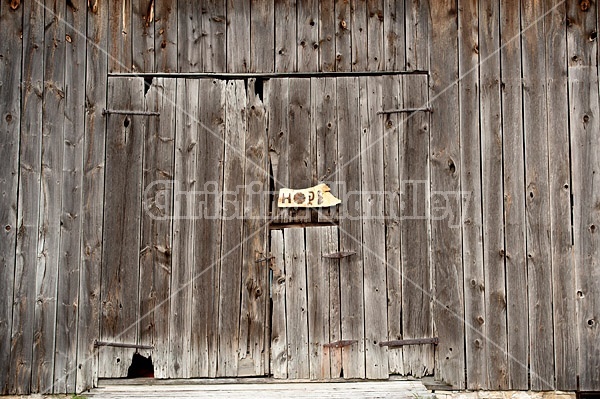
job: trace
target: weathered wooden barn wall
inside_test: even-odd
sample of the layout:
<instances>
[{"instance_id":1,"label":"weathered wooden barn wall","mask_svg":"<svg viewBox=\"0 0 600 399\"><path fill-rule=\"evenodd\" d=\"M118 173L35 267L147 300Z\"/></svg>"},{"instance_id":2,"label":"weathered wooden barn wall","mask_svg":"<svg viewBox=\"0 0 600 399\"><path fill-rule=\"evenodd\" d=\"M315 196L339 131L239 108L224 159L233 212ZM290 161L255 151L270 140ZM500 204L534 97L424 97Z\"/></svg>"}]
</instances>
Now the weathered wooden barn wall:
<instances>
[{"instance_id":1,"label":"weathered wooden barn wall","mask_svg":"<svg viewBox=\"0 0 600 399\"><path fill-rule=\"evenodd\" d=\"M427 249L432 298L430 308L433 334L441 339L435 353L434 376L460 387L473 389L600 390L600 235L599 147L598 2L585 0L399 1L210 1L199 5L182 1L67 1L0 1L0 232L0 385L2 393L70 392L92 386L100 367L93 343L100 335L103 308L101 291L110 270L119 273L124 264L104 270L107 239L117 240L106 223L107 178L117 178L122 171L106 169L111 145L102 111L119 93L109 91L109 74L140 72L305 72L426 71L429 75L429 142L419 143L429 151L427 174L432 191L470 191L470 201L451 204L452 213L460 216L461 229L448 230L442 220L430 222ZM155 272L146 266L164 263L164 249L158 245L153 252L140 254L139 266L126 280ZM143 153L163 168L172 164L155 137L144 141ZM160 300L140 284L140 310L145 315ZM161 235L171 227L143 225L140 237ZM393 226L386 230L386 246L397 240ZM135 329L141 343L152 341L151 334ZM152 276L154 285L167 284L158 272ZM143 182L153 177L138 169ZM397 309L412 317L411 309Z\"/></svg>"}]
</instances>

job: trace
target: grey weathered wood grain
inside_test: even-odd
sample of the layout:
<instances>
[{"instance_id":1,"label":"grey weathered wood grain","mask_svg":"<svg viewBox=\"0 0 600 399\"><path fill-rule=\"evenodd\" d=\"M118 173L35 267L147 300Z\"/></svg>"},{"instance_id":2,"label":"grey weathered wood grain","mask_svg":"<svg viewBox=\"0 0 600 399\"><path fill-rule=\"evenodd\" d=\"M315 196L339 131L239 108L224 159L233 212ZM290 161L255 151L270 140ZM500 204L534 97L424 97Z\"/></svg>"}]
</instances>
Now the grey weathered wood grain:
<instances>
[{"instance_id":1,"label":"grey weathered wood grain","mask_svg":"<svg viewBox=\"0 0 600 399\"><path fill-rule=\"evenodd\" d=\"M222 236L220 219L222 210L222 202L216 194L223 184L223 169L225 118L225 81L204 79L199 81L199 93L205 93L212 101L199 100L199 112L198 121L200 125L198 129L197 178L199 190L205 192L196 201L201 202L198 217L195 221L195 263L193 275L192 334L192 348L193 358L190 375L215 377L218 363L218 324L220 253Z\"/></svg>"},{"instance_id":2,"label":"grey weathered wood grain","mask_svg":"<svg viewBox=\"0 0 600 399\"><path fill-rule=\"evenodd\" d=\"M190 2L179 2L177 6L177 58L178 72L189 72L202 71L204 62L205 54L202 46L203 42L207 37L203 35L202 16L203 6Z\"/></svg>"},{"instance_id":3,"label":"grey weathered wood grain","mask_svg":"<svg viewBox=\"0 0 600 399\"><path fill-rule=\"evenodd\" d=\"M104 221L102 258L101 293L102 305L100 337L101 341L132 343L136 341L138 316L139 248L140 240L140 217L143 141L146 127L145 116L109 115L107 119L106 154L106 181L104 203ZM143 78L116 78L108 80L108 98L111 100L109 106L119 109L144 109ZM122 348L105 347L99 350L99 377L125 377L134 350Z\"/></svg>"},{"instance_id":4,"label":"grey weathered wood grain","mask_svg":"<svg viewBox=\"0 0 600 399\"><path fill-rule=\"evenodd\" d=\"M411 309L402 315L402 325L403 339L431 337L433 333L431 304L432 292L431 269L429 250L429 238L427 222L429 199L428 171L429 157L429 117L422 113L415 113L409 118L404 119L404 137L400 151L404 153L402 168L401 200L405 207L401 228L402 240L401 244L402 260L402 309ZM404 372L418 377L432 373L434 366L434 354L431 346L403 347ZM427 82L424 76L404 78L402 89L403 103L405 107L421 106L427 97Z\"/></svg>"},{"instance_id":5,"label":"grey weathered wood grain","mask_svg":"<svg viewBox=\"0 0 600 399\"><path fill-rule=\"evenodd\" d=\"M383 40L383 57L384 55L383 68L387 71L401 71L405 69L406 59L405 48L406 44L405 35L405 0L384 0L383 13L383 29L384 33Z\"/></svg>"},{"instance_id":6,"label":"grey weathered wood grain","mask_svg":"<svg viewBox=\"0 0 600 399\"><path fill-rule=\"evenodd\" d=\"M328 268L329 278L329 342L335 342L341 340L341 313L340 290L340 278L339 261L335 259L326 259L322 259L324 267ZM342 348L328 348L330 364L330 374L331 378L341 378L343 370L342 353ZM325 248L329 253L339 251L339 229L332 227L326 233L325 239L327 244Z\"/></svg>"},{"instance_id":7,"label":"grey weathered wood grain","mask_svg":"<svg viewBox=\"0 0 600 399\"><path fill-rule=\"evenodd\" d=\"M599 163L598 150L600 144L597 133L600 128L600 124L595 110L599 110L598 76L597 72L598 54L597 41L590 41L590 32L597 31L597 6L588 2L590 7L586 9L585 4L570 0L567 4L567 18L570 23L567 30L567 35L569 86L569 98L571 129L570 142L571 140L574 249L576 263L576 279L577 299L576 312L579 343L578 360L579 390L595 390L600 386L600 358L597 351L599 337L597 312L600 307L597 284L599 271L597 260L600 245L598 232L599 208L600 196L598 190Z\"/></svg>"},{"instance_id":8,"label":"grey weathered wood grain","mask_svg":"<svg viewBox=\"0 0 600 399\"><path fill-rule=\"evenodd\" d=\"M9 3L5 2L0 4L0 32L4 40L0 41L0 80L2 84L2 95L0 99L0 173L0 255L0 304L0 394L4 395L8 394L8 388L11 352L11 339L13 296L16 257L15 248L17 237L17 213L19 166L19 141L21 118L21 63L23 52L23 44L19 37L23 26L22 6L12 9Z\"/></svg>"},{"instance_id":9,"label":"grey weathered wood grain","mask_svg":"<svg viewBox=\"0 0 600 399\"><path fill-rule=\"evenodd\" d=\"M402 339L402 295L401 228L400 186L402 177L401 160L404 154L400 152L400 144L404 136L399 114L386 114L378 117L382 118L383 130L383 173L385 232L385 248L387 296L387 340L394 340ZM385 109L397 109L402 107L401 87L402 83L402 77L387 76L383 80L381 107ZM388 350L388 365L390 374L403 374L403 349Z\"/></svg>"},{"instance_id":10,"label":"grey weathered wood grain","mask_svg":"<svg viewBox=\"0 0 600 399\"><path fill-rule=\"evenodd\" d=\"M545 60L547 76L554 84L548 84L546 98L549 132L548 136L549 178L549 205L551 221L552 269L553 293L553 322L555 353L555 366L556 390L576 390L576 377L571 371L577 369L577 340L572 327L577 323L575 311L576 296L572 241L571 198L571 182L568 120L569 116L568 97L567 89L568 85L566 34L563 23L567 8L564 3L555 8L555 2L546 1L544 11L547 15L544 22L546 30Z\"/></svg>"},{"instance_id":11,"label":"grey weathered wood grain","mask_svg":"<svg viewBox=\"0 0 600 399\"><path fill-rule=\"evenodd\" d=\"M336 23L335 40L336 58L335 71L346 72L352 70L352 20L350 2L348 1L336 1L335 5Z\"/></svg>"},{"instance_id":12,"label":"grey weathered wood grain","mask_svg":"<svg viewBox=\"0 0 600 399\"><path fill-rule=\"evenodd\" d=\"M362 193L361 198L363 241L364 286L365 320L365 351L366 377L372 379L383 379L388 377L388 364L387 347L382 347L378 345L382 338L387 336L387 268L385 256L385 239L386 235L384 217L384 195L381 190L384 185L383 163L384 151L382 136L383 132L383 118L376 113L382 109L382 93L383 79L379 77L360 77L359 82L360 131L361 165L361 183Z\"/></svg>"},{"instance_id":13,"label":"grey weathered wood grain","mask_svg":"<svg viewBox=\"0 0 600 399\"><path fill-rule=\"evenodd\" d=\"M486 345L488 380L489 385L495 389L508 389L507 339L506 314L504 227L503 223L502 134L501 124L502 120L500 89L499 23L500 15L499 4L480 4L479 13L479 50L481 58L488 60L480 68L480 111L482 195L483 225L483 250L484 266L486 315L484 319L486 334Z\"/></svg>"},{"instance_id":14,"label":"grey weathered wood grain","mask_svg":"<svg viewBox=\"0 0 600 399\"><path fill-rule=\"evenodd\" d=\"M309 340L307 285L307 271L305 237L305 229L301 228L284 229L286 287L285 289L286 301L287 343L288 379L305 379L310 377Z\"/></svg>"},{"instance_id":15,"label":"grey weathered wood grain","mask_svg":"<svg viewBox=\"0 0 600 399\"><path fill-rule=\"evenodd\" d=\"M170 377L186 378L191 376L192 298L193 273L196 262L194 218L198 217L199 210L193 193L202 189L197 174L197 162L199 147L198 105L199 85L198 80L188 79L179 79L177 83L177 94L175 148L175 172L176 190L183 194L174 196L173 249L171 277L170 338L170 359L169 363Z\"/></svg>"},{"instance_id":16,"label":"grey weathered wood grain","mask_svg":"<svg viewBox=\"0 0 600 399\"><path fill-rule=\"evenodd\" d=\"M288 148L289 188L304 188L313 186L313 174L315 167L313 163L313 148L311 140L311 111L310 104L311 98L310 94L311 90L309 79L296 78L289 78L289 95L288 118L289 125ZM311 220L311 213L309 209L296 209L290 207L289 218L295 222L307 222Z\"/></svg>"},{"instance_id":17,"label":"grey weathered wood grain","mask_svg":"<svg viewBox=\"0 0 600 399\"><path fill-rule=\"evenodd\" d=\"M251 22L250 14L251 8L251 0L227 0L227 28L226 32L227 44L227 72L247 72L251 71L250 67L251 53L250 47L251 31L250 32Z\"/></svg>"},{"instance_id":18,"label":"grey weathered wood grain","mask_svg":"<svg viewBox=\"0 0 600 399\"><path fill-rule=\"evenodd\" d=\"M281 79L272 79L266 82L264 87L265 91L265 101L268 108L269 128L268 132L269 142L268 146L269 150L269 154L270 172L273 178L274 190L272 194L273 199L270 206L271 221L280 222L287 221L289 211L286 209L279 209L277 206L277 201L279 189L287 187L290 188L289 172L289 137L290 133L289 126L289 79L283 78Z\"/></svg>"},{"instance_id":19,"label":"grey weathered wood grain","mask_svg":"<svg viewBox=\"0 0 600 399\"><path fill-rule=\"evenodd\" d=\"M522 4L521 23L531 27L522 35L523 97L525 144L525 177L527 252L530 360L530 388L535 390L554 389L554 343L552 334L547 333L553 329L552 310L552 253L549 192L548 163L548 112L546 100L547 78L545 51L545 44L537 38L546 36L544 24L535 22L544 15L543 3Z\"/></svg>"},{"instance_id":20,"label":"grey weathered wood grain","mask_svg":"<svg viewBox=\"0 0 600 399\"><path fill-rule=\"evenodd\" d=\"M224 0L211 0L205 2L202 15L202 30L204 37L202 42L203 44L202 50L203 54L202 60L203 66L202 71L211 72L225 71L227 55L226 46L226 6Z\"/></svg>"},{"instance_id":21,"label":"grey weathered wood grain","mask_svg":"<svg viewBox=\"0 0 600 399\"><path fill-rule=\"evenodd\" d=\"M479 121L479 89L477 67L479 60L479 24L477 0L468 0L461 3L461 10L459 10L459 37L458 48L459 74L462 78L459 83L460 140L461 164L461 189L470 194L470 198L462 200L462 218L465 318L465 351L467 388L472 389L480 389L487 386L487 372L485 328L485 292L481 198L481 155Z\"/></svg>"},{"instance_id":22,"label":"grey weathered wood grain","mask_svg":"<svg viewBox=\"0 0 600 399\"><path fill-rule=\"evenodd\" d=\"M350 0L351 27L351 38L352 58L351 63L352 71L364 71L368 69L369 60L368 59L368 47L367 4L367 0Z\"/></svg>"},{"instance_id":23,"label":"grey weathered wood grain","mask_svg":"<svg viewBox=\"0 0 600 399\"><path fill-rule=\"evenodd\" d=\"M54 392L75 392L77 364L76 360L77 342L75 338L77 334L77 318L79 298L79 276L81 260L82 204L82 190L85 120L85 92L86 42L78 32L85 31L86 21L86 10L67 6L66 11L65 38L67 38L65 64L71 66L65 69L65 101L63 153L62 184L61 201L62 205L61 216L60 248L58 264L57 316L55 339Z\"/></svg>"},{"instance_id":24,"label":"grey weathered wood grain","mask_svg":"<svg viewBox=\"0 0 600 399\"><path fill-rule=\"evenodd\" d=\"M238 194L238 188L244 184L245 156L245 141L247 121L246 111L247 99L243 81L237 80L227 81L226 94L226 111L224 169L224 192L229 194L223 200L223 218L222 233L219 308L219 332L218 363L217 376L234 376L238 374L239 349L239 336L242 260L243 232L243 222L240 215L243 209L243 191Z\"/></svg>"},{"instance_id":25,"label":"grey weathered wood grain","mask_svg":"<svg viewBox=\"0 0 600 399\"><path fill-rule=\"evenodd\" d=\"M525 224L525 200L523 184L525 174L524 157L524 138L523 133L521 65L521 40L509 40L520 34L520 10L509 1L500 1L500 14L501 48L502 100L503 114L512 116L502 119L504 155L503 160L504 218L507 318L508 348L508 384L514 389L528 389L529 385L528 377L524 373L529 357L527 289L527 278Z\"/></svg>"},{"instance_id":26,"label":"grey weathered wood grain","mask_svg":"<svg viewBox=\"0 0 600 399\"><path fill-rule=\"evenodd\" d=\"M154 16L155 12L155 0L132 0L131 23L131 39L132 43L131 47L132 55L132 71L137 72L154 72L155 62L154 58L155 54L155 20Z\"/></svg>"},{"instance_id":27,"label":"grey weathered wood grain","mask_svg":"<svg viewBox=\"0 0 600 399\"><path fill-rule=\"evenodd\" d=\"M318 27L319 33L318 39L319 51L319 71L324 72L331 72L335 71L336 57L336 39L335 41L336 29L335 0L326 0L318 2L320 3Z\"/></svg>"},{"instance_id":28,"label":"grey weathered wood grain","mask_svg":"<svg viewBox=\"0 0 600 399\"><path fill-rule=\"evenodd\" d=\"M240 334L240 355L238 375L261 375L266 373L263 355L264 351L268 351L268 345L265 341L265 331L267 327L267 303L268 281L267 276L268 266L266 262L260 260L267 257L267 220L269 175L267 161L268 152L266 147L267 135L267 120L266 109L260 97L255 91L257 83L255 79L250 79L248 83L247 104L247 129L245 141L245 161L244 180L245 194L243 212L243 232L244 242L242 256Z\"/></svg>"},{"instance_id":29,"label":"grey weathered wood grain","mask_svg":"<svg viewBox=\"0 0 600 399\"><path fill-rule=\"evenodd\" d=\"M274 19L274 8L269 2L259 1L251 1L250 24L250 63L249 67L252 72L269 72L274 70L275 50L274 24L276 23Z\"/></svg>"},{"instance_id":30,"label":"grey weathered wood grain","mask_svg":"<svg viewBox=\"0 0 600 399\"><path fill-rule=\"evenodd\" d=\"M405 0L405 7L406 57L406 70L410 71L419 70L430 70L430 34L431 36L430 6L429 2L421 0Z\"/></svg>"},{"instance_id":31,"label":"grey weathered wood grain","mask_svg":"<svg viewBox=\"0 0 600 399\"><path fill-rule=\"evenodd\" d=\"M154 27L155 31L154 36L155 66L154 70L157 72L174 72L178 71L177 61L178 59L177 53L178 35L177 0L165 0L155 2L154 7Z\"/></svg>"},{"instance_id":32,"label":"grey weathered wood grain","mask_svg":"<svg viewBox=\"0 0 600 399\"><path fill-rule=\"evenodd\" d=\"M36 263L36 276L35 280L36 292L32 376L32 392L52 393L52 383L54 371L54 359L56 312L56 300L58 280L62 186L63 142L65 83L64 79L65 59L65 27L60 21L65 15L65 5L49 2L45 3L46 11L45 15L44 62L44 88L42 110L42 142L38 249L40 253Z\"/></svg>"},{"instance_id":33,"label":"grey weathered wood grain","mask_svg":"<svg viewBox=\"0 0 600 399\"><path fill-rule=\"evenodd\" d=\"M142 189L139 308L140 320L138 344L155 346L151 353L143 353L144 357L151 354L156 378L168 378L169 344L169 326L172 246L173 185L174 169L176 81L172 79L156 78L146 94L146 110L160 112L160 117L149 117L144 143Z\"/></svg>"},{"instance_id":34,"label":"grey weathered wood grain","mask_svg":"<svg viewBox=\"0 0 600 399\"><path fill-rule=\"evenodd\" d=\"M337 146L337 133L336 84L335 78L311 78L311 120L313 135L316 142L314 144L316 154L316 182L319 183L323 182L329 186L333 195L339 194L339 187L337 183L337 163L338 159ZM337 215L338 207L322 208L318 210L318 220L323 222L337 220Z\"/></svg>"},{"instance_id":35,"label":"grey weathered wood grain","mask_svg":"<svg viewBox=\"0 0 600 399\"><path fill-rule=\"evenodd\" d=\"M272 258L271 262L272 276L271 282L272 288L272 300L271 350L271 359L270 370L274 378L279 379L283 379L287 378L287 330L286 307L286 275L283 230L270 230L270 249Z\"/></svg>"},{"instance_id":36,"label":"grey weathered wood grain","mask_svg":"<svg viewBox=\"0 0 600 399\"><path fill-rule=\"evenodd\" d=\"M315 71L319 71L319 2L315 0L306 0L297 2L297 36L296 40L297 50L297 72Z\"/></svg>"},{"instance_id":37,"label":"grey weathered wood grain","mask_svg":"<svg viewBox=\"0 0 600 399\"><path fill-rule=\"evenodd\" d=\"M296 19L296 0L275 0L274 4L275 16L275 63L274 70L277 72L292 72L296 71L297 61L296 32L297 34Z\"/></svg>"},{"instance_id":38,"label":"grey weathered wood grain","mask_svg":"<svg viewBox=\"0 0 600 399\"><path fill-rule=\"evenodd\" d=\"M43 70L44 50L44 12L43 5L39 3L24 3L22 7L23 19L23 48L21 98L21 120L19 154L19 180L18 193L16 259L14 277L14 290L12 316L11 351L8 380L8 394L29 393L32 387L33 335L36 287L34 283L36 276L36 268L38 256L38 234L41 161L42 109L44 68Z\"/></svg>"},{"instance_id":39,"label":"grey weathered wood grain","mask_svg":"<svg viewBox=\"0 0 600 399\"><path fill-rule=\"evenodd\" d=\"M101 49L106 48L108 35L108 3L96 3L87 7L87 14L86 91L86 103L82 194L83 198L82 221L81 263L79 281L77 352L77 371L76 390L80 392L93 386L97 380L98 358L93 341L99 338L101 269L102 255L103 209L105 167L105 120L101 110L106 107L106 98L108 63L107 55Z\"/></svg>"},{"instance_id":40,"label":"grey weathered wood grain","mask_svg":"<svg viewBox=\"0 0 600 399\"><path fill-rule=\"evenodd\" d=\"M132 7L131 0L123 0L119 1L109 2L108 22L109 26L108 46L107 48L109 64L109 72L113 73L124 72L131 72L133 64L132 41Z\"/></svg>"},{"instance_id":41,"label":"grey weathered wood grain","mask_svg":"<svg viewBox=\"0 0 600 399\"><path fill-rule=\"evenodd\" d=\"M342 362L344 374L344 378L365 378L365 347L363 285L362 241L361 202L355 194L361 191L360 156L361 135L358 96L358 79L354 77L337 78L337 86L338 164L338 180L346 186L339 193L342 198L347 198L340 212L339 230L340 234L339 251L355 251L356 255L344 258L339 261L340 278L341 330L341 340L358 340L357 344L342 348ZM348 193L354 193L353 198L344 197Z\"/></svg>"},{"instance_id":42,"label":"grey weathered wood grain","mask_svg":"<svg viewBox=\"0 0 600 399\"><path fill-rule=\"evenodd\" d=\"M436 348L435 376L461 389L465 385L464 368L464 310L463 271L461 222L461 208L460 177L461 173L458 92L456 82L458 78L458 51L456 47L456 38L458 34L457 4L450 0L431 7L431 77L430 88L432 100L436 111L431 114L430 145L431 205L431 263L433 275L434 295L433 312L434 334L440 338L440 343ZM428 101L422 96L420 104L409 104L421 106Z\"/></svg>"},{"instance_id":43,"label":"grey weathered wood grain","mask_svg":"<svg viewBox=\"0 0 600 399\"><path fill-rule=\"evenodd\" d=\"M328 343L330 338L329 319L330 306L329 287L329 264L333 260L322 258L322 254L329 253L333 246L337 248L337 236L334 242L327 242L329 230L334 227L309 227L305 229L306 249L306 287L307 293L308 337L309 371L310 379L317 380L330 379L330 367L329 348L324 348L323 344Z\"/></svg>"},{"instance_id":44,"label":"grey weathered wood grain","mask_svg":"<svg viewBox=\"0 0 600 399\"><path fill-rule=\"evenodd\" d=\"M385 70L384 36L384 0L367 0L367 36L368 56L367 69L370 71L380 71Z\"/></svg>"}]
</instances>

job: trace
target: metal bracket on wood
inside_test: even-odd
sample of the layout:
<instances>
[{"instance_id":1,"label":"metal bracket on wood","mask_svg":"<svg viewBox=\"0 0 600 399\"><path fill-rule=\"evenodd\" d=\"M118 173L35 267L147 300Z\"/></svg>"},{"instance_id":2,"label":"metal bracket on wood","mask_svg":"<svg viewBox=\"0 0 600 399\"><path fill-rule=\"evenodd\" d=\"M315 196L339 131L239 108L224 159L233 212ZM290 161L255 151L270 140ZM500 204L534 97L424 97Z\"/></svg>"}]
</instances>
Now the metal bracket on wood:
<instances>
[{"instance_id":1,"label":"metal bracket on wood","mask_svg":"<svg viewBox=\"0 0 600 399\"><path fill-rule=\"evenodd\" d=\"M414 108L394 109L378 111L377 114L380 115L384 114L403 113L424 112L428 112L428 113L432 112L432 108L430 107L425 107L421 108Z\"/></svg>"},{"instance_id":2,"label":"metal bracket on wood","mask_svg":"<svg viewBox=\"0 0 600 399\"><path fill-rule=\"evenodd\" d=\"M154 346L146 345L135 344L119 343L113 342L97 341L98 340L94 341L94 347L99 348L97 347L106 346L123 348L142 349L154 349Z\"/></svg>"},{"instance_id":3,"label":"metal bracket on wood","mask_svg":"<svg viewBox=\"0 0 600 399\"><path fill-rule=\"evenodd\" d=\"M114 114L119 115L132 115L153 116L160 116L160 112L148 111L143 111L125 110L121 110L103 109L102 111L102 115Z\"/></svg>"},{"instance_id":4,"label":"metal bracket on wood","mask_svg":"<svg viewBox=\"0 0 600 399\"><path fill-rule=\"evenodd\" d=\"M255 261L255 263L270 262L272 258L273 260L275 257L273 256L269 256L267 257L261 258Z\"/></svg>"},{"instance_id":5,"label":"metal bracket on wood","mask_svg":"<svg viewBox=\"0 0 600 399\"><path fill-rule=\"evenodd\" d=\"M340 341L335 341L330 343L324 344L323 343L323 347L332 348L340 348L348 346L350 346L357 343L359 341L355 340L338 340Z\"/></svg>"},{"instance_id":6,"label":"metal bracket on wood","mask_svg":"<svg viewBox=\"0 0 600 399\"><path fill-rule=\"evenodd\" d=\"M381 347L386 346L392 348L400 347L408 345L431 344L437 345L439 342L439 337L434 337L432 338L410 339L400 340L396 340L380 342L379 345Z\"/></svg>"},{"instance_id":7,"label":"metal bracket on wood","mask_svg":"<svg viewBox=\"0 0 600 399\"><path fill-rule=\"evenodd\" d=\"M336 252L322 255L323 258L338 259L340 259L351 256L356 254L356 252L354 251L339 251L341 252Z\"/></svg>"}]
</instances>

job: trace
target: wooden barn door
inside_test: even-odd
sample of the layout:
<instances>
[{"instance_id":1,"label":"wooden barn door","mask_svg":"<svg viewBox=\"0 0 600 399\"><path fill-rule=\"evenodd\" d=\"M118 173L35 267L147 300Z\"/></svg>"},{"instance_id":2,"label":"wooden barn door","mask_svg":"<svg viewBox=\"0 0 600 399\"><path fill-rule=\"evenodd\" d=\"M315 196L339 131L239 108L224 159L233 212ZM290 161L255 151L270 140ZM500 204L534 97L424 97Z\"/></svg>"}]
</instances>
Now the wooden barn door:
<instances>
[{"instance_id":1,"label":"wooden barn door","mask_svg":"<svg viewBox=\"0 0 600 399\"><path fill-rule=\"evenodd\" d=\"M321 183L327 183L343 203L333 209L280 209L272 202L271 211L275 223L281 223L281 229L271 230L272 278L272 374L277 378L303 379L354 378L383 379L392 374L409 374L416 377L433 374L434 345L421 345L390 348L385 343L396 340L433 337L430 254L428 234L429 214L429 117L427 112L413 110L427 108L427 77L423 75L390 75L374 77L281 78L265 82L265 99L269 113L269 152L275 190L282 188L305 188ZM337 253L352 255L335 259ZM306 228L307 223L324 225Z\"/></svg>"},{"instance_id":2,"label":"wooden barn door","mask_svg":"<svg viewBox=\"0 0 600 399\"><path fill-rule=\"evenodd\" d=\"M106 141L106 177L101 284L101 311L98 341L106 346L98 346L98 377L126 377L134 351L153 358L155 378L175 378L266 375L269 371L268 299L268 268L262 259L266 258L267 230L266 220L268 183L266 148L267 111L255 89L255 80L172 79L110 78L109 82Z\"/></svg>"}]
</instances>

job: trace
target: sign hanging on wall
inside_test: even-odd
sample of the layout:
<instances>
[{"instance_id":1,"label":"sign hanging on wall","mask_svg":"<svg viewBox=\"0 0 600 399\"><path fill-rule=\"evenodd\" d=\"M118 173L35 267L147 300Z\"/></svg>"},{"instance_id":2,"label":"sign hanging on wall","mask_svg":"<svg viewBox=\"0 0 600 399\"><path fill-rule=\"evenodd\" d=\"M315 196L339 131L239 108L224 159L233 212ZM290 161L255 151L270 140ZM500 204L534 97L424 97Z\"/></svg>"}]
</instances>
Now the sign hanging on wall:
<instances>
[{"instance_id":1,"label":"sign hanging on wall","mask_svg":"<svg viewBox=\"0 0 600 399\"><path fill-rule=\"evenodd\" d=\"M278 207L283 208L289 207L300 208L330 207L341 203L341 200L337 198L330 193L330 189L326 184L322 183L316 186L304 189L295 189L283 188L279 190Z\"/></svg>"}]
</instances>

